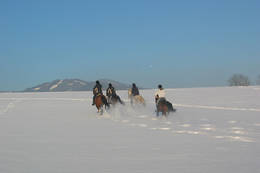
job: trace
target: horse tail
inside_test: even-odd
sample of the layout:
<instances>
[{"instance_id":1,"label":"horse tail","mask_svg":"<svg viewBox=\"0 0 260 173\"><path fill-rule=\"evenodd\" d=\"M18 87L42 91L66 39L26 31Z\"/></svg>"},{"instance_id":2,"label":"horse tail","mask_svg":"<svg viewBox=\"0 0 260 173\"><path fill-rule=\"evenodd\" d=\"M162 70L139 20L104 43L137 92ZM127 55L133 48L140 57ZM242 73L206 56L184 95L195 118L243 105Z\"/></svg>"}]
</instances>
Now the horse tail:
<instances>
[{"instance_id":1,"label":"horse tail","mask_svg":"<svg viewBox=\"0 0 260 173\"><path fill-rule=\"evenodd\" d=\"M169 111L175 112L175 110L170 102L166 101L167 106Z\"/></svg>"},{"instance_id":2,"label":"horse tail","mask_svg":"<svg viewBox=\"0 0 260 173\"><path fill-rule=\"evenodd\" d=\"M128 91L128 98L131 98L132 96L132 91L131 87Z\"/></svg>"}]
</instances>

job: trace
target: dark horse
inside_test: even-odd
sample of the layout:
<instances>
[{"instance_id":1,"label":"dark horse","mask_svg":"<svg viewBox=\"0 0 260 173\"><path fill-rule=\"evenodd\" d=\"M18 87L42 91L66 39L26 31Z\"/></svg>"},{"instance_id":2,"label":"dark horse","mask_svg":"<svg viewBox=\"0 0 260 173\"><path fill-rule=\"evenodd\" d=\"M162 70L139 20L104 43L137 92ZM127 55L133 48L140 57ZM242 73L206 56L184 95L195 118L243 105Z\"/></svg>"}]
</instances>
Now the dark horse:
<instances>
[{"instance_id":1,"label":"dark horse","mask_svg":"<svg viewBox=\"0 0 260 173\"><path fill-rule=\"evenodd\" d=\"M103 113L103 107L105 104L105 109L109 108L109 105L105 96L100 94L96 96L95 100L95 104L98 110L98 113L99 111L102 116Z\"/></svg>"},{"instance_id":2,"label":"dark horse","mask_svg":"<svg viewBox=\"0 0 260 173\"><path fill-rule=\"evenodd\" d=\"M119 103L123 105L125 104L120 98L118 95L114 95L116 96L112 96L108 98L109 103L113 105L117 104L118 103Z\"/></svg>"},{"instance_id":3,"label":"dark horse","mask_svg":"<svg viewBox=\"0 0 260 173\"><path fill-rule=\"evenodd\" d=\"M157 105L156 115L159 116L159 113L162 112L162 115L166 116L167 115L171 112L176 112L176 108L175 110L172 105L168 100L167 102L164 98L163 100L160 100ZM155 100L157 104L157 100L159 99L155 99Z\"/></svg>"}]
</instances>

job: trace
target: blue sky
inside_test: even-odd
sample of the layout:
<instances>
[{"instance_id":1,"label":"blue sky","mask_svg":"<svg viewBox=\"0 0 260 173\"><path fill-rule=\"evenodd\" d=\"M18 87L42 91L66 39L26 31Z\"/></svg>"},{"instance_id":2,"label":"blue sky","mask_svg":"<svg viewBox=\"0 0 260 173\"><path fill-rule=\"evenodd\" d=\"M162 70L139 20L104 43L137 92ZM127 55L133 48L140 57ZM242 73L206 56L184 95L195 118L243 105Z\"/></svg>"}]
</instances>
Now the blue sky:
<instances>
[{"instance_id":1,"label":"blue sky","mask_svg":"<svg viewBox=\"0 0 260 173\"><path fill-rule=\"evenodd\" d=\"M107 78L128 83L134 82L141 86L150 88L155 87L160 83L167 87L183 87L216 86L227 85L227 80L233 73L241 73L250 77L253 82L260 73L260 1L256 0L195 0L170 1L140 0L122 1L104 0L90 1L84 0L80 1L44 0L0 0L0 90L21 90L48 81L66 78L78 78L90 81L102 78Z\"/></svg>"}]
</instances>

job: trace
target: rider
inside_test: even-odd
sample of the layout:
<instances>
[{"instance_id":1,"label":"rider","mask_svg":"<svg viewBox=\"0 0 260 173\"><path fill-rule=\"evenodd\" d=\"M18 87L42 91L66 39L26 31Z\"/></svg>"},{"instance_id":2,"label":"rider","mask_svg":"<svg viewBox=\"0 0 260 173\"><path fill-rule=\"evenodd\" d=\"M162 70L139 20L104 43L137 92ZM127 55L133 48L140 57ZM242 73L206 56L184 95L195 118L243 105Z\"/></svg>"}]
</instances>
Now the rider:
<instances>
[{"instance_id":1,"label":"rider","mask_svg":"<svg viewBox=\"0 0 260 173\"><path fill-rule=\"evenodd\" d=\"M165 95L166 95L165 91L160 83L158 86L158 89L155 94L155 99L156 105L157 107L160 102L165 102L166 100Z\"/></svg>"},{"instance_id":2,"label":"rider","mask_svg":"<svg viewBox=\"0 0 260 173\"><path fill-rule=\"evenodd\" d=\"M122 105L123 103L120 98L116 93L115 88L113 87L111 83L109 83L109 86L106 91L106 95L108 98L109 102L111 102L111 99L114 98L118 99L118 100Z\"/></svg>"},{"instance_id":3,"label":"rider","mask_svg":"<svg viewBox=\"0 0 260 173\"><path fill-rule=\"evenodd\" d=\"M109 86L106 91L106 96L109 98L116 96L116 93L114 88L110 82L109 85Z\"/></svg>"},{"instance_id":4,"label":"rider","mask_svg":"<svg viewBox=\"0 0 260 173\"><path fill-rule=\"evenodd\" d=\"M137 88L135 83L133 83L132 86L132 96L140 95L139 94L139 89Z\"/></svg>"},{"instance_id":5,"label":"rider","mask_svg":"<svg viewBox=\"0 0 260 173\"><path fill-rule=\"evenodd\" d=\"M94 94L93 98L93 102L92 105L96 104L95 103L95 99L98 94L99 94L103 95L102 90L102 86L98 80L97 79L96 84L93 89L93 94Z\"/></svg>"}]
</instances>

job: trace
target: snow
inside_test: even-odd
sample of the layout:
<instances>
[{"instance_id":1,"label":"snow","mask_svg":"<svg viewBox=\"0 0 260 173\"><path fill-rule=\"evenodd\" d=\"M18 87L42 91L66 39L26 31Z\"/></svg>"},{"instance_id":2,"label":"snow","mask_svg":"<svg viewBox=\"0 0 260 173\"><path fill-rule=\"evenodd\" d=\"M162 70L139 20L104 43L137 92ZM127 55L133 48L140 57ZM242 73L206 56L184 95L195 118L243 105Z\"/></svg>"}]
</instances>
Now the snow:
<instances>
[{"instance_id":1,"label":"snow","mask_svg":"<svg viewBox=\"0 0 260 173\"><path fill-rule=\"evenodd\" d=\"M147 103L147 107L137 106L132 107L127 99L127 91L121 91L117 92L126 103L125 106L118 105L109 111L105 112L103 116L98 115L95 107L91 106L92 98L92 92L64 92L32 93L0 93L0 172L7 173L22 173L71 172L75 173L88 172L103 172L120 173L147 172L151 173L164 172L208 172L212 173L227 172L260 172L259 162L260 158L260 91L252 87L221 87L213 88L166 89L167 99L172 102L177 112L166 117L155 117L154 90L140 90Z\"/></svg>"},{"instance_id":2,"label":"snow","mask_svg":"<svg viewBox=\"0 0 260 173\"><path fill-rule=\"evenodd\" d=\"M75 82L77 82L81 84L82 85L86 85L86 83L78 80L75 80Z\"/></svg>"},{"instance_id":3,"label":"snow","mask_svg":"<svg viewBox=\"0 0 260 173\"><path fill-rule=\"evenodd\" d=\"M50 87L50 90L52 90L58 87L63 81L64 80L60 80L58 83Z\"/></svg>"},{"instance_id":4,"label":"snow","mask_svg":"<svg viewBox=\"0 0 260 173\"><path fill-rule=\"evenodd\" d=\"M34 88L35 91L40 90L40 87L36 88Z\"/></svg>"}]
</instances>

